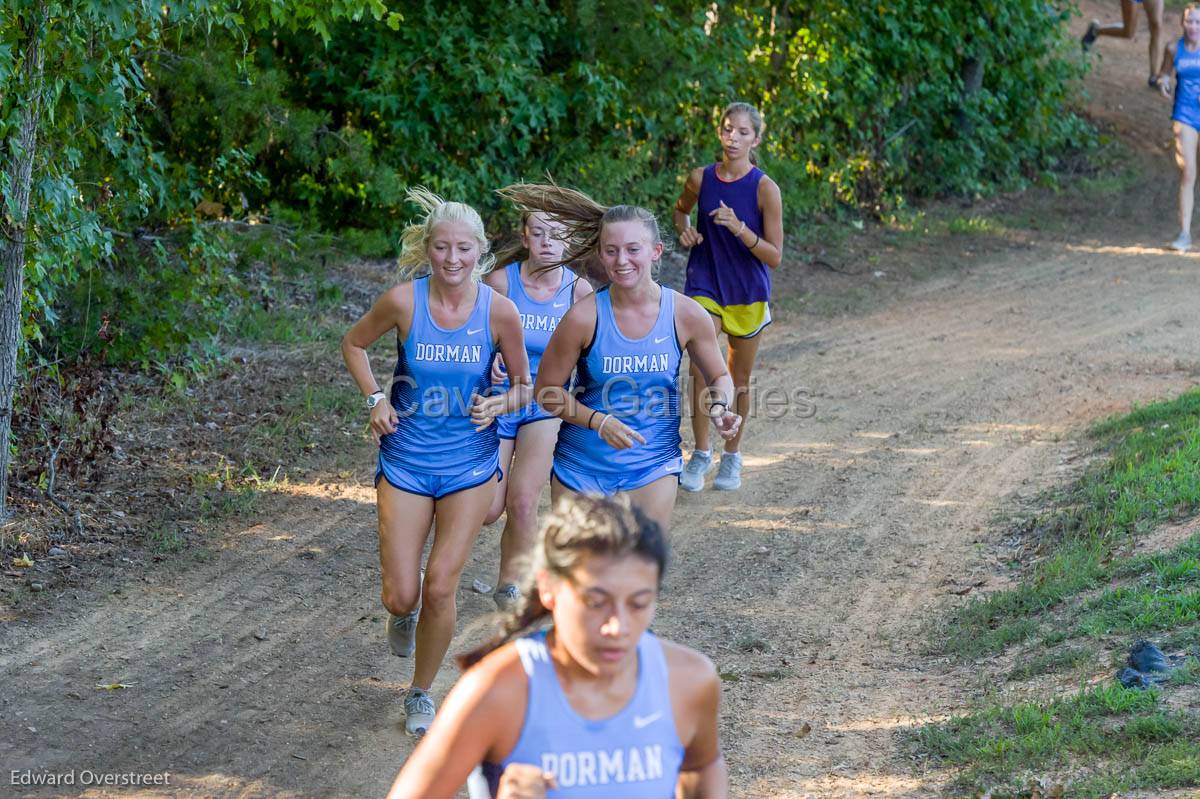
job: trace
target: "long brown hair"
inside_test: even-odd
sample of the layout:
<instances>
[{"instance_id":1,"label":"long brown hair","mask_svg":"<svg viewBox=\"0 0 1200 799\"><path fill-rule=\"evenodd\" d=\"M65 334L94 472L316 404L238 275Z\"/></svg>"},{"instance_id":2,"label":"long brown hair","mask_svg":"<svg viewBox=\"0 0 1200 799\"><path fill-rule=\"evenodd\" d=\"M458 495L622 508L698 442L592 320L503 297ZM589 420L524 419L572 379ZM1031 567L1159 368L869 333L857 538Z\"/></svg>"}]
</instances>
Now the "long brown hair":
<instances>
[{"instance_id":1,"label":"long brown hair","mask_svg":"<svg viewBox=\"0 0 1200 799\"><path fill-rule=\"evenodd\" d=\"M541 603L535 580L537 573L544 571L561 579L570 579L574 570L590 556L622 557L631 555L643 558L658 565L658 581L661 586L669 555L667 542L659 525L624 497L605 497L584 494L562 499L549 514L542 526L538 541L528 559L520 598L515 607L503 617L500 634L487 643L459 657L459 664L466 669L500 646L529 631L551 614Z\"/></svg>"},{"instance_id":2,"label":"long brown hair","mask_svg":"<svg viewBox=\"0 0 1200 799\"><path fill-rule=\"evenodd\" d=\"M513 203L525 213L540 213L561 223L564 227L566 245L562 259L558 262L543 268L547 270L577 261L598 251L601 232L606 224L634 220L642 222L651 233L655 242L661 241L660 229L655 215L641 206L627 205L604 206L580 191L552 183L540 184L518 183L496 190L500 195Z\"/></svg>"},{"instance_id":3,"label":"long brown hair","mask_svg":"<svg viewBox=\"0 0 1200 799\"><path fill-rule=\"evenodd\" d=\"M516 235L507 240L504 245L495 250L495 262L492 270L503 269L512 263L525 261L529 256L528 250L522 242L522 238L525 233L531 214L530 212L521 212L520 226Z\"/></svg>"}]
</instances>

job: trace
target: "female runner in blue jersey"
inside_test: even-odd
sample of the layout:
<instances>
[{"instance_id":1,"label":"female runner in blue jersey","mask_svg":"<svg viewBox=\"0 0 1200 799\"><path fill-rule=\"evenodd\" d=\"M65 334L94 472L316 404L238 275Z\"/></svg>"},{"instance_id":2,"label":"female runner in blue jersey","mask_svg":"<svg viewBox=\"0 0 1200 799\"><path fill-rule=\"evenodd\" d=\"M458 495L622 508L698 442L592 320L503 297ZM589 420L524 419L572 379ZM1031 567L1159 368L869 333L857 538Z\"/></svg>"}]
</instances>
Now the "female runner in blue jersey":
<instances>
[{"instance_id":1,"label":"female runner in blue jersey","mask_svg":"<svg viewBox=\"0 0 1200 799\"><path fill-rule=\"evenodd\" d=\"M655 282L653 270L664 250L655 216L643 208L623 205L606 208L580 192L553 185L518 184L500 191L524 211L544 213L566 225L569 244L563 260L574 262L594 252L603 267L609 284L575 305L563 318L541 358L534 394L540 405L564 420L555 450L551 484L552 501L565 493L629 494L633 503L668 531L681 471L679 374L682 354L686 350L707 386L701 409L726 441L736 435L742 418L729 408L733 385L718 347L713 326L701 305ZM577 396L562 388L576 369Z\"/></svg>"},{"instance_id":2,"label":"female runner in blue jersey","mask_svg":"<svg viewBox=\"0 0 1200 799\"><path fill-rule=\"evenodd\" d=\"M1194 203L1194 194L1197 172L1197 147L1200 140L1200 2L1186 5L1182 13L1183 36L1176 42L1168 45L1158 77L1158 83L1164 96L1171 97L1171 75L1175 75L1174 100L1172 116L1176 150L1176 162L1180 171L1180 183L1178 200L1180 233L1169 247L1182 253L1191 249L1190 228Z\"/></svg>"},{"instance_id":3,"label":"female runner in blue jersey","mask_svg":"<svg viewBox=\"0 0 1200 799\"><path fill-rule=\"evenodd\" d=\"M625 500L584 496L559 502L545 521L519 608L507 615L503 637L462 658L468 669L450 693L436 723L403 766L388 799L450 799L480 763L483 775L471 777L471 798L483 795L476 783L483 781L495 799L662 799L678 796L725 799L729 783L718 737L719 679L711 662L698 652L658 638L649 632L667 559L667 546L661 528ZM535 626L549 617L550 629L532 633Z\"/></svg>"},{"instance_id":4,"label":"female runner in blue jersey","mask_svg":"<svg viewBox=\"0 0 1200 799\"><path fill-rule=\"evenodd\" d=\"M537 533L537 507L543 486L548 482L561 420L545 411L535 402L516 413L499 417L500 463L505 471L484 524L489 524L506 514L501 540L499 576L493 598L502 611L517 600L517 559L531 548ZM497 266L483 281L514 302L521 317L530 370L534 378L547 343L563 316L574 303L592 292L590 284L560 263L564 251L563 226L541 214L523 214L520 249L497 255ZM503 359L497 359L497 366L503 366Z\"/></svg>"},{"instance_id":5,"label":"female runner in blue jersey","mask_svg":"<svg viewBox=\"0 0 1200 799\"><path fill-rule=\"evenodd\" d=\"M520 319L514 304L478 280L491 264L482 220L472 208L417 189L408 196L425 210L425 219L404 229L399 265L402 278L428 269L428 276L403 282L384 293L344 337L341 350L350 373L369 402L372 432L381 440L376 476L383 605L389 610L388 639L393 653L404 658L416 653L412 683L404 698L407 731L421 735L433 720L434 704L428 693L455 631L457 583L493 497L500 466L495 417L524 406L532 395ZM365 349L390 331L396 332L398 355L390 398L378 387ZM497 350L506 358L512 389L490 398L492 364ZM436 527L422 585L421 556L432 522Z\"/></svg>"}]
</instances>

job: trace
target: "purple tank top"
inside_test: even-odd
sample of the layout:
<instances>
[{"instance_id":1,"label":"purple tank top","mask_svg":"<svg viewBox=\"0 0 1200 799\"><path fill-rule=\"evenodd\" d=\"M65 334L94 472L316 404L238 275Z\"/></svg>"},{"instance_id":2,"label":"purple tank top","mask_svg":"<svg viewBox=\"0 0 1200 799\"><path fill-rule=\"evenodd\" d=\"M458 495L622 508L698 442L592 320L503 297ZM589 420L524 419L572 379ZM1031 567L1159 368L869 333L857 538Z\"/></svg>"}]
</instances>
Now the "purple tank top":
<instances>
[{"instance_id":1,"label":"purple tank top","mask_svg":"<svg viewBox=\"0 0 1200 799\"><path fill-rule=\"evenodd\" d=\"M729 230L713 222L710 213L719 207L722 200L746 224L747 230L761 236L763 232L763 220L758 205L758 185L765 174L756 166L738 180L725 182L716 175L717 163L704 168L698 203L697 229L704 241L690 250L684 292L688 296L706 296L723 306L769 302L771 292L771 277L769 267L760 260Z\"/></svg>"}]
</instances>

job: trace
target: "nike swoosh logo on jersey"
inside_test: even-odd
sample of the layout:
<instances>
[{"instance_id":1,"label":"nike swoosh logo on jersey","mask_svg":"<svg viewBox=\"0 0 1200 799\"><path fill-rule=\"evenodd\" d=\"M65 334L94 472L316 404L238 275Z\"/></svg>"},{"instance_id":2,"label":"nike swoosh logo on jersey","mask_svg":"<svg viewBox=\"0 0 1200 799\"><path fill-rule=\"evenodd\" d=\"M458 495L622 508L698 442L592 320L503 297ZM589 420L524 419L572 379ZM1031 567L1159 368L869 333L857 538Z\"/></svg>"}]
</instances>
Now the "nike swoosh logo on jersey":
<instances>
[{"instance_id":1,"label":"nike swoosh logo on jersey","mask_svg":"<svg viewBox=\"0 0 1200 799\"><path fill-rule=\"evenodd\" d=\"M666 336L665 336L660 338L656 337L654 341L655 344L660 344L664 342L670 337Z\"/></svg>"},{"instance_id":2,"label":"nike swoosh logo on jersey","mask_svg":"<svg viewBox=\"0 0 1200 799\"><path fill-rule=\"evenodd\" d=\"M470 329L467 331L467 335L474 335L480 332L482 332L482 328L478 328L480 329Z\"/></svg>"},{"instance_id":3,"label":"nike swoosh logo on jersey","mask_svg":"<svg viewBox=\"0 0 1200 799\"><path fill-rule=\"evenodd\" d=\"M567 303L563 302L564 303L553 303L552 307L557 308L565 307Z\"/></svg>"},{"instance_id":4,"label":"nike swoosh logo on jersey","mask_svg":"<svg viewBox=\"0 0 1200 799\"><path fill-rule=\"evenodd\" d=\"M642 717L635 715L633 721L635 728L640 729L645 727L661 718L662 714L661 712L657 712L648 716Z\"/></svg>"}]
</instances>

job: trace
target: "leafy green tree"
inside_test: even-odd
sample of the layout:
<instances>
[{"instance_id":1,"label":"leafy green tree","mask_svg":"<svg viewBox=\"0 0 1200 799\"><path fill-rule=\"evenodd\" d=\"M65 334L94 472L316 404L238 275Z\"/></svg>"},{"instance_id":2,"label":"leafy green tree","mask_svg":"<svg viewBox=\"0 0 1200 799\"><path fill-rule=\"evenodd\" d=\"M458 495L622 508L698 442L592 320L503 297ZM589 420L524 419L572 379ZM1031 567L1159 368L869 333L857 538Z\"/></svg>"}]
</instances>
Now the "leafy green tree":
<instances>
[{"instance_id":1,"label":"leafy green tree","mask_svg":"<svg viewBox=\"0 0 1200 799\"><path fill-rule=\"evenodd\" d=\"M165 161L143 134L140 116L146 96L146 64L171 36L202 26L241 35L271 26L284 30L310 30L327 40L331 23L343 19L363 20L365 14L395 27L401 19L380 0L101 0L7 0L0 13L0 139L5 165L0 180L4 202L0 218L0 268L3 272L3 296L0 302L0 517L6 515L13 401L18 375L18 359L24 340L42 335L43 325L54 322L54 290L77 277L80 262L111 255L113 234L103 223L114 214L134 215L166 201ZM115 162L134 167L130 194L114 197L107 181L85 186L75 180L87 153L104 152ZM29 306L43 323L32 323L21 312Z\"/></svg>"}]
</instances>

